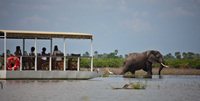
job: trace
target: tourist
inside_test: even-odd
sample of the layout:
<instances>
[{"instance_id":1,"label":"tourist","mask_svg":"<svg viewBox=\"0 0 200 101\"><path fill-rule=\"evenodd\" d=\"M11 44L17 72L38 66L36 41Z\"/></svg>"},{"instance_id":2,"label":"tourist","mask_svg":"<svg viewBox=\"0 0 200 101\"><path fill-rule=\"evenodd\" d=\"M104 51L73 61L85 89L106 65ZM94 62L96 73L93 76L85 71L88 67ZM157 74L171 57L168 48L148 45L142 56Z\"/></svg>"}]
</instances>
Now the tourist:
<instances>
[{"instance_id":1,"label":"tourist","mask_svg":"<svg viewBox=\"0 0 200 101\"><path fill-rule=\"evenodd\" d=\"M15 56L21 56L22 55L21 51L20 46L16 46L16 51L14 53Z\"/></svg>"},{"instance_id":2,"label":"tourist","mask_svg":"<svg viewBox=\"0 0 200 101\"><path fill-rule=\"evenodd\" d=\"M30 57L29 59L28 57L28 61L29 69L31 69L31 62L33 66L35 64L34 61L35 63L35 58L34 57ZM35 56L35 52L34 54L35 48L33 47L31 47L31 53L30 51L29 56Z\"/></svg>"},{"instance_id":3,"label":"tourist","mask_svg":"<svg viewBox=\"0 0 200 101\"><path fill-rule=\"evenodd\" d=\"M46 51L46 48L44 47L43 46L41 54L42 56L48 54ZM45 61L47 60L47 57L42 57L42 60Z\"/></svg>"},{"instance_id":4,"label":"tourist","mask_svg":"<svg viewBox=\"0 0 200 101\"><path fill-rule=\"evenodd\" d=\"M63 53L59 50L57 45L55 45L53 53L53 56L56 56L56 54L61 54ZM61 61L63 59L60 57L56 57L56 61Z\"/></svg>"}]
</instances>

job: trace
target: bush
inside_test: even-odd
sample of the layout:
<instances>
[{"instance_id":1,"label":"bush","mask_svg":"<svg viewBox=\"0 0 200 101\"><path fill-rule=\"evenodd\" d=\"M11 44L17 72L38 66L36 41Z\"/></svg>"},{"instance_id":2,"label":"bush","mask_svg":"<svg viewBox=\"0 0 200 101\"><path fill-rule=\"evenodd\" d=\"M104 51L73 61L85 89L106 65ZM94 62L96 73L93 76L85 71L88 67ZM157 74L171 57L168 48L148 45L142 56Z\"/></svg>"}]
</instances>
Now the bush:
<instances>
[{"instance_id":1,"label":"bush","mask_svg":"<svg viewBox=\"0 0 200 101\"><path fill-rule=\"evenodd\" d=\"M169 67L178 68L193 68L200 69L200 59L165 59L165 64L169 66ZM96 58L93 60L94 66L95 67L113 67L118 68L123 66L124 60L125 59L119 58ZM91 59L81 59L80 65L82 66L80 67L90 67L91 63ZM153 67L160 67L160 65L158 62L157 64L153 64Z\"/></svg>"},{"instance_id":2,"label":"bush","mask_svg":"<svg viewBox=\"0 0 200 101\"><path fill-rule=\"evenodd\" d=\"M166 64L167 65L171 67L178 68L198 68L196 69L200 68L200 59L187 59L183 58L185 59L177 59L165 60Z\"/></svg>"},{"instance_id":3,"label":"bush","mask_svg":"<svg viewBox=\"0 0 200 101\"><path fill-rule=\"evenodd\" d=\"M93 59L94 68L95 67L118 67L116 68L121 67L123 66L124 59L114 58L97 58ZM91 63L91 59L81 59L80 66L83 67L90 67Z\"/></svg>"}]
</instances>

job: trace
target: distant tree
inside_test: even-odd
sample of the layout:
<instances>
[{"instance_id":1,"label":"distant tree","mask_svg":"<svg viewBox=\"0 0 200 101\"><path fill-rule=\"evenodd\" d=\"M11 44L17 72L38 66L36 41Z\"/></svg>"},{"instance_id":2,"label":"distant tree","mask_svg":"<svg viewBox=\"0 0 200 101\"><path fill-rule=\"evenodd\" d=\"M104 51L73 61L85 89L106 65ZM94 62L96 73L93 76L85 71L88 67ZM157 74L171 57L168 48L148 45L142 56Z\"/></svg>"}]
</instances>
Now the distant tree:
<instances>
[{"instance_id":1,"label":"distant tree","mask_svg":"<svg viewBox=\"0 0 200 101\"><path fill-rule=\"evenodd\" d=\"M188 52L187 54L187 58L192 59L194 58L191 56L196 55L192 52Z\"/></svg>"},{"instance_id":2,"label":"distant tree","mask_svg":"<svg viewBox=\"0 0 200 101\"><path fill-rule=\"evenodd\" d=\"M118 57L114 55L116 54L112 52L106 56L108 57L106 58L116 58Z\"/></svg>"},{"instance_id":3,"label":"distant tree","mask_svg":"<svg viewBox=\"0 0 200 101\"><path fill-rule=\"evenodd\" d=\"M98 58L103 58L103 55L102 54L98 54Z\"/></svg>"},{"instance_id":4,"label":"distant tree","mask_svg":"<svg viewBox=\"0 0 200 101\"><path fill-rule=\"evenodd\" d=\"M125 54L125 59L128 55L129 54Z\"/></svg>"},{"instance_id":5,"label":"distant tree","mask_svg":"<svg viewBox=\"0 0 200 101\"><path fill-rule=\"evenodd\" d=\"M11 54L10 50L7 50L7 55L10 55Z\"/></svg>"},{"instance_id":6,"label":"distant tree","mask_svg":"<svg viewBox=\"0 0 200 101\"><path fill-rule=\"evenodd\" d=\"M85 56L89 56L90 55L89 52L86 52L82 55Z\"/></svg>"},{"instance_id":7,"label":"distant tree","mask_svg":"<svg viewBox=\"0 0 200 101\"><path fill-rule=\"evenodd\" d=\"M94 58L98 58L98 52L96 50L94 53Z\"/></svg>"},{"instance_id":8,"label":"distant tree","mask_svg":"<svg viewBox=\"0 0 200 101\"><path fill-rule=\"evenodd\" d=\"M193 55L192 56L193 59L198 59L199 58L199 54L197 53Z\"/></svg>"},{"instance_id":9,"label":"distant tree","mask_svg":"<svg viewBox=\"0 0 200 101\"><path fill-rule=\"evenodd\" d=\"M7 50L6 53L7 57L11 56L15 56L12 54L11 54L10 50ZM4 56L4 54L3 52L1 56Z\"/></svg>"},{"instance_id":10,"label":"distant tree","mask_svg":"<svg viewBox=\"0 0 200 101\"><path fill-rule=\"evenodd\" d=\"M27 51L24 51L24 55L28 55Z\"/></svg>"},{"instance_id":11,"label":"distant tree","mask_svg":"<svg viewBox=\"0 0 200 101\"><path fill-rule=\"evenodd\" d=\"M183 58L187 58L187 53L185 52L182 53Z\"/></svg>"},{"instance_id":12,"label":"distant tree","mask_svg":"<svg viewBox=\"0 0 200 101\"><path fill-rule=\"evenodd\" d=\"M105 52L102 56L102 58L106 58L107 56L107 54Z\"/></svg>"},{"instance_id":13,"label":"distant tree","mask_svg":"<svg viewBox=\"0 0 200 101\"><path fill-rule=\"evenodd\" d=\"M116 55L118 54L118 50L116 49L114 52L115 56Z\"/></svg>"},{"instance_id":14,"label":"distant tree","mask_svg":"<svg viewBox=\"0 0 200 101\"><path fill-rule=\"evenodd\" d=\"M174 55L173 57L171 53L169 53L163 57L166 59L174 59Z\"/></svg>"},{"instance_id":15,"label":"distant tree","mask_svg":"<svg viewBox=\"0 0 200 101\"><path fill-rule=\"evenodd\" d=\"M176 59L180 59L181 57L181 56L180 52L175 52Z\"/></svg>"}]
</instances>

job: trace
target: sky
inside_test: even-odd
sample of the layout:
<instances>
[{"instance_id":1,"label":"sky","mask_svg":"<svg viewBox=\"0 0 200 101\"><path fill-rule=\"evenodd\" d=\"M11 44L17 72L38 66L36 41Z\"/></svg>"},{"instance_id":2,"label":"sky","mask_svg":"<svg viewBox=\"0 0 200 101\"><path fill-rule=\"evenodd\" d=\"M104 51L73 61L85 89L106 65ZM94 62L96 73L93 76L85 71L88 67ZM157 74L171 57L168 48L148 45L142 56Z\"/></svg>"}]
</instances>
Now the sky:
<instances>
[{"instance_id":1,"label":"sky","mask_svg":"<svg viewBox=\"0 0 200 101\"><path fill-rule=\"evenodd\" d=\"M88 33L93 35L94 43L94 51L98 51L99 54L114 52L116 48L121 55L137 52L143 52L147 50L158 50L164 55L170 53L174 54L176 52L189 52L200 53L200 0L0 0L0 30L17 30L40 31L65 32L71 32ZM66 40L66 53L83 53L87 51L90 52L90 40ZM16 44L22 44L22 40L19 41L10 39L6 46L14 52ZM39 52L43 46L49 47L49 40L39 40ZM59 45L60 50L63 50L63 40L53 39L53 45ZM26 44L29 49L26 50L29 52L30 46L34 44L34 40L28 40ZM3 41L0 39L0 45L3 46Z\"/></svg>"}]
</instances>

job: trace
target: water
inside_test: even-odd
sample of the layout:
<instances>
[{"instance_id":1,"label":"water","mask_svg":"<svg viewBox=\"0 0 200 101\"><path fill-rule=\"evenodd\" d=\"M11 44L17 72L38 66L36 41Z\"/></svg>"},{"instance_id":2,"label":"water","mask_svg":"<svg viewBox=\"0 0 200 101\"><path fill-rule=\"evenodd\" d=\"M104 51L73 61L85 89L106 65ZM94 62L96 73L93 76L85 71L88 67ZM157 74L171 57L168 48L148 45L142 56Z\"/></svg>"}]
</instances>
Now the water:
<instances>
[{"instance_id":1,"label":"water","mask_svg":"<svg viewBox=\"0 0 200 101\"><path fill-rule=\"evenodd\" d=\"M102 77L89 80L0 80L0 101L199 101L200 97L200 76L174 76L168 75L170 76L162 76L162 80L157 76L155 76L151 79L127 78L123 78L120 76L113 76L105 78ZM112 87L122 87L126 84L131 82L135 83L139 81L146 82L148 86L143 90L138 90L134 89L128 90L125 89L113 90Z\"/></svg>"}]
</instances>

